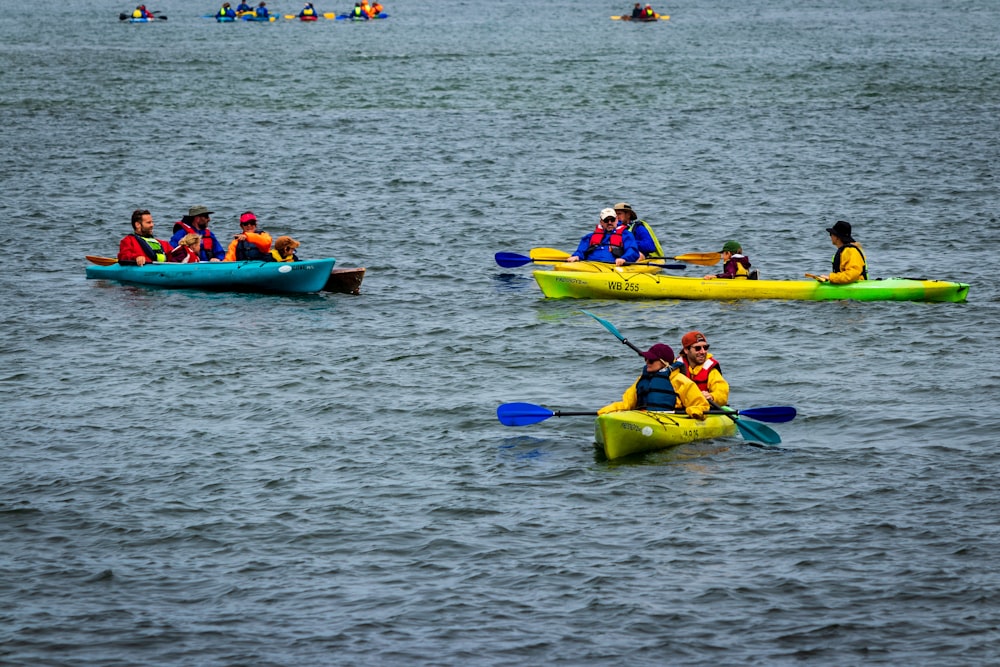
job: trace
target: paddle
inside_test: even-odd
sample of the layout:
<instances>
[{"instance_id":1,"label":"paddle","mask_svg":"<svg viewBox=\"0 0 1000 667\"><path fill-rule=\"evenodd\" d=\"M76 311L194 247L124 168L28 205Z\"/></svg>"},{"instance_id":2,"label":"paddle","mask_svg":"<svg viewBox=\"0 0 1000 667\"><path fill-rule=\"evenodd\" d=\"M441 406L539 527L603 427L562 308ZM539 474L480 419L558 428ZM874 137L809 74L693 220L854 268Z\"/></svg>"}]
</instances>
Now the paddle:
<instances>
[{"instance_id":1,"label":"paddle","mask_svg":"<svg viewBox=\"0 0 1000 667\"><path fill-rule=\"evenodd\" d=\"M707 253L686 253L672 257L672 259L690 264L695 264L708 266L718 263L721 259L721 253L715 252L709 252ZM553 248L532 248L529 252L530 258L542 261L550 261L554 262L563 261L571 255L569 253ZM647 259L658 260L667 258L652 257Z\"/></svg>"},{"instance_id":2,"label":"paddle","mask_svg":"<svg viewBox=\"0 0 1000 667\"><path fill-rule=\"evenodd\" d=\"M538 405L527 403L507 403L499 406L497 410L497 416L500 422L507 426L522 426L537 423L548 419L554 416L558 417L565 416L597 416L597 411L570 412L564 411L553 411Z\"/></svg>"},{"instance_id":3,"label":"paddle","mask_svg":"<svg viewBox=\"0 0 1000 667\"><path fill-rule=\"evenodd\" d=\"M86 255L85 258L89 261L95 264L103 266L107 266L115 264L119 261L115 258L112 258L96 256Z\"/></svg>"},{"instance_id":4,"label":"paddle","mask_svg":"<svg viewBox=\"0 0 1000 667\"><path fill-rule=\"evenodd\" d=\"M709 252L707 253L689 253L683 254L673 257L674 260L695 264L707 266L717 264L721 259L721 253L713 252Z\"/></svg>"},{"instance_id":5,"label":"paddle","mask_svg":"<svg viewBox=\"0 0 1000 667\"><path fill-rule=\"evenodd\" d=\"M814 279L819 282L824 283L828 282L828 278L826 279L819 275L809 273L805 273L803 277Z\"/></svg>"},{"instance_id":6,"label":"paddle","mask_svg":"<svg viewBox=\"0 0 1000 667\"><path fill-rule=\"evenodd\" d=\"M497 419L506 426L523 426L538 423L554 417L581 416L596 416L598 411L554 411L542 406L529 403L504 403L497 408ZM759 440L766 441L766 437L757 437L753 427L762 427L762 425L750 423L743 426ZM725 407L706 414L713 414L731 416ZM734 418L739 429L740 423Z\"/></svg>"},{"instance_id":7,"label":"paddle","mask_svg":"<svg viewBox=\"0 0 1000 667\"><path fill-rule=\"evenodd\" d=\"M798 412L791 406L774 406L740 411L727 407L723 408L710 401L711 405L720 410L734 421L745 440L756 439L766 444L781 444L780 436L772 429L763 424L743 423L735 415L744 415L752 419L763 416L765 421L772 421L779 423L793 419ZM623 336L613 324L583 309L583 313L591 317L597 321L622 342L641 355L642 351Z\"/></svg>"},{"instance_id":8,"label":"paddle","mask_svg":"<svg viewBox=\"0 0 1000 667\"><path fill-rule=\"evenodd\" d=\"M510 268L519 267L533 262L542 264L551 263L559 263L565 261L565 258L550 257L550 258L543 257L535 258L529 257L515 253L505 252L495 253L495 260L500 267ZM627 262L625 265L655 266L670 269L681 270L687 268L684 264L669 264L644 261L642 262Z\"/></svg>"}]
</instances>

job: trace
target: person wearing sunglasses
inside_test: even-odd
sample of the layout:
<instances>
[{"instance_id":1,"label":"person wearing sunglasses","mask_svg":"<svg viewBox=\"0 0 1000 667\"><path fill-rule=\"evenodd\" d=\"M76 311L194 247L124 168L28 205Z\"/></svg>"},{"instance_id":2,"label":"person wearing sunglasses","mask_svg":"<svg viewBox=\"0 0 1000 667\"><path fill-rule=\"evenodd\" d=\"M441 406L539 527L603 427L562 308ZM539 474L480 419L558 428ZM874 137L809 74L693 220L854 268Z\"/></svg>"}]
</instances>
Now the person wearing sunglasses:
<instances>
[{"instance_id":1,"label":"person wearing sunglasses","mask_svg":"<svg viewBox=\"0 0 1000 667\"><path fill-rule=\"evenodd\" d=\"M225 249L213 232L208 228L213 212L203 205L197 205L189 208L188 214L173 224L173 235L170 240L171 247L176 247L184 236L191 233L195 233L202 237L201 249L199 255L200 261L222 261L225 257Z\"/></svg>"},{"instance_id":2,"label":"person wearing sunglasses","mask_svg":"<svg viewBox=\"0 0 1000 667\"><path fill-rule=\"evenodd\" d=\"M598 410L599 415L617 411L634 410L674 411L681 410L690 417L701 420L710 407L694 383L679 371L680 363L672 361L674 356L672 348L664 343L658 343L641 353L646 363L640 376L624 393L621 401L609 404Z\"/></svg>"},{"instance_id":3,"label":"person wearing sunglasses","mask_svg":"<svg viewBox=\"0 0 1000 667\"><path fill-rule=\"evenodd\" d=\"M720 364L709 352L709 344L703 334L698 331L690 331L681 338L681 355L677 358L684 363L680 371L696 384L704 397L719 406L728 405L729 386L722 374Z\"/></svg>"},{"instance_id":4,"label":"person wearing sunglasses","mask_svg":"<svg viewBox=\"0 0 1000 667\"><path fill-rule=\"evenodd\" d=\"M610 208L604 208L599 215L599 221L594 231L583 236L577 249L566 261L568 262L591 261L614 264L618 266L638 261L640 254L635 237L628 229L626 224L619 222L615 210Z\"/></svg>"},{"instance_id":5,"label":"person wearing sunglasses","mask_svg":"<svg viewBox=\"0 0 1000 667\"><path fill-rule=\"evenodd\" d=\"M245 211L240 217L241 233L235 235L228 247L224 261L270 261L272 238L267 232L257 228L257 219L253 211Z\"/></svg>"},{"instance_id":6,"label":"person wearing sunglasses","mask_svg":"<svg viewBox=\"0 0 1000 667\"><path fill-rule=\"evenodd\" d=\"M640 254L640 259L663 258L664 254L657 238L650 225L645 220L640 220L628 202L619 202L613 206L620 224L625 224L635 237Z\"/></svg>"}]
</instances>

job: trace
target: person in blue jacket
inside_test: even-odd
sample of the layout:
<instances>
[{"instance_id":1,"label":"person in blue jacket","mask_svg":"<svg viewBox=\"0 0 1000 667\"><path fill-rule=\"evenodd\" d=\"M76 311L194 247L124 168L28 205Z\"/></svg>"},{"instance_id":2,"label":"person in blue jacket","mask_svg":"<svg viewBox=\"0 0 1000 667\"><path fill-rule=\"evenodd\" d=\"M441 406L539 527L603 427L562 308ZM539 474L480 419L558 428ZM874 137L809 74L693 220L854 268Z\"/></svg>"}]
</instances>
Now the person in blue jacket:
<instances>
[{"instance_id":1,"label":"person in blue jacket","mask_svg":"<svg viewBox=\"0 0 1000 667\"><path fill-rule=\"evenodd\" d=\"M262 0L259 4L255 11L256 17L269 17L269 11L266 6L266 3Z\"/></svg>"},{"instance_id":2,"label":"person in blue jacket","mask_svg":"<svg viewBox=\"0 0 1000 667\"><path fill-rule=\"evenodd\" d=\"M244 0L239 3L236 9L237 14L241 14L245 12L252 12L253 8Z\"/></svg>"},{"instance_id":3,"label":"person in blue jacket","mask_svg":"<svg viewBox=\"0 0 1000 667\"><path fill-rule=\"evenodd\" d=\"M307 2L302 9L299 14L299 18L306 17L316 17L317 15L315 8L311 2Z\"/></svg>"},{"instance_id":4,"label":"person in blue jacket","mask_svg":"<svg viewBox=\"0 0 1000 667\"><path fill-rule=\"evenodd\" d=\"M229 2L225 2L220 9L217 15L219 17L234 18L236 17L236 13L232 8Z\"/></svg>"},{"instance_id":5,"label":"person in blue jacket","mask_svg":"<svg viewBox=\"0 0 1000 667\"><path fill-rule=\"evenodd\" d=\"M638 261L640 255L635 237L623 223L619 223L614 209L606 208L601 210L599 223L593 232L583 236L577 249L567 260L568 262L585 261L594 261L614 264L618 266Z\"/></svg>"},{"instance_id":6,"label":"person in blue jacket","mask_svg":"<svg viewBox=\"0 0 1000 667\"><path fill-rule=\"evenodd\" d=\"M208 227L212 213L207 207L199 205L190 207L188 214L174 224L171 246L175 247L184 236L189 233L195 233L202 237L200 256L200 261L223 261L226 253L226 247L221 244L216 236Z\"/></svg>"}]
</instances>

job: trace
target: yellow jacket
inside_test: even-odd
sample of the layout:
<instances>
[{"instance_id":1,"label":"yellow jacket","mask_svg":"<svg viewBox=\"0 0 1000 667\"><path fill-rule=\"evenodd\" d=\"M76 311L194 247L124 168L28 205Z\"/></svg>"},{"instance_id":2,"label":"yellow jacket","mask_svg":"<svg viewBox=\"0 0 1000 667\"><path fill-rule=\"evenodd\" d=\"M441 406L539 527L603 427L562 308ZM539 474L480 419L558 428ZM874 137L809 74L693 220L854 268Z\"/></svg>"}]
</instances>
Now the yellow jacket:
<instances>
[{"instance_id":1,"label":"yellow jacket","mask_svg":"<svg viewBox=\"0 0 1000 667\"><path fill-rule=\"evenodd\" d=\"M833 272L828 275L830 284L846 284L856 282L864 279L862 275L866 265L865 259L862 253L859 249L860 245L855 243L858 247L845 246L841 254L839 271Z\"/></svg>"},{"instance_id":2,"label":"yellow jacket","mask_svg":"<svg viewBox=\"0 0 1000 667\"><path fill-rule=\"evenodd\" d=\"M709 410L710 406L695 383L675 369L671 374L670 378L671 384L678 397L678 407L682 407L689 416L699 419L703 418L705 412ZM610 404L597 411L599 415L612 412L636 409L638 404L637 387L638 379L630 388L625 391L621 401Z\"/></svg>"},{"instance_id":3,"label":"yellow jacket","mask_svg":"<svg viewBox=\"0 0 1000 667\"><path fill-rule=\"evenodd\" d=\"M706 361L704 365L693 369L688 366L686 358L684 360L684 374L697 383L701 380L704 373L704 368L707 364L709 368L705 382L705 390L709 392L712 396L711 400L719 406L727 405L730 388L728 383L723 376L717 364L712 364L708 362L713 359L713 355L709 352L706 356Z\"/></svg>"}]
</instances>

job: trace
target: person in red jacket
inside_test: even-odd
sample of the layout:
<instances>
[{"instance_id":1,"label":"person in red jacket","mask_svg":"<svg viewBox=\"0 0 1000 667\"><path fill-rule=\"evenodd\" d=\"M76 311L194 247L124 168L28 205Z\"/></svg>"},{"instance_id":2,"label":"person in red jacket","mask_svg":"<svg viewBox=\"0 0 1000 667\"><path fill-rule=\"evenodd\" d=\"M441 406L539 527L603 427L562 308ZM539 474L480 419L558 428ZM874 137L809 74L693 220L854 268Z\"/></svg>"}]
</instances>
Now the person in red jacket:
<instances>
[{"instance_id":1,"label":"person in red jacket","mask_svg":"<svg viewBox=\"0 0 1000 667\"><path fill-rule=\"evenodd\" d=\"M120 263L142 266L149 261L167 262L173 247L166 241L156 239L153 235L154 222L150 210L138 209L132 212L131 221L133 233L123 238L120 242L118 257Z\"/></svg>"}]
</instances>

